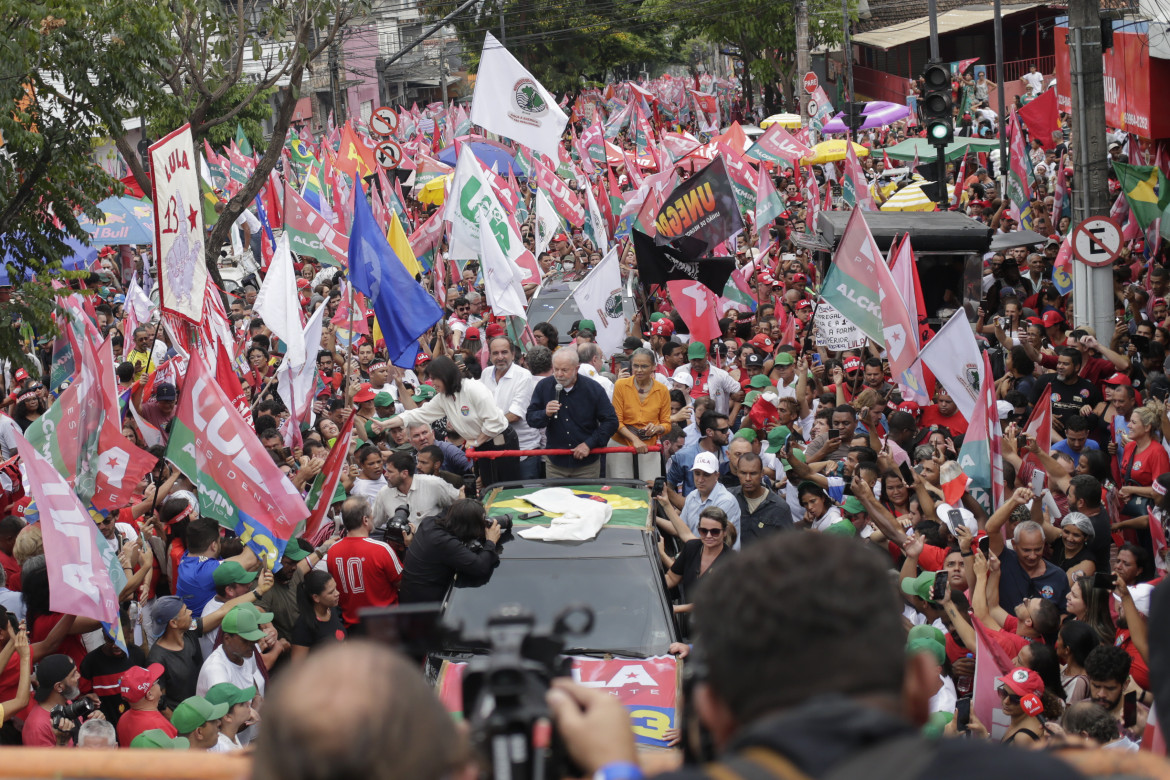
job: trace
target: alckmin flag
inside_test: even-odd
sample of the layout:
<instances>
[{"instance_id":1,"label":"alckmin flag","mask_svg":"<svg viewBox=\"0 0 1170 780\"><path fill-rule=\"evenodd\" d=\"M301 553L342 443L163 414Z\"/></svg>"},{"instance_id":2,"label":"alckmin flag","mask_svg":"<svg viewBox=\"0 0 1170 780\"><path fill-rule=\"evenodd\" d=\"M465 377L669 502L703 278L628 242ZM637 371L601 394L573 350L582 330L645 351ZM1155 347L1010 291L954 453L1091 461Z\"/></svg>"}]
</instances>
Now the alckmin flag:
<instances>
[{"instance_id":1,"label":"alckmin flag","mask_svg":"<svg viewBox=\"0 0 1170 780\"><path fill-rule=\"evenodd\" d=\"M558 151L568 118L551 95L489 31L485 37L471 110L471 121L492 132L498 133L544 154L553 160L559 159Z\"/></svg>"}]
</instances>

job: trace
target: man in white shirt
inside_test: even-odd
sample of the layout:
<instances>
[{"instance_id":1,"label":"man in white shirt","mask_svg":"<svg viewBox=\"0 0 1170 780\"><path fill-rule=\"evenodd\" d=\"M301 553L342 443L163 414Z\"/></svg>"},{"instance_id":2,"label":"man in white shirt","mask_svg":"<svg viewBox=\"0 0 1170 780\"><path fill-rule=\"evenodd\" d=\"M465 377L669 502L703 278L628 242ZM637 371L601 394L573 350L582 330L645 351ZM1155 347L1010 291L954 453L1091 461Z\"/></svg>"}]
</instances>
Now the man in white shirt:
<instances>
[{"instance_id":1,"label":"man in white shirt","mask_svg":"<svg viewBox=\"0 0 1170 780\"><path fill-rule=\"evenodd\" d=\"M350 492L350 496L361 496L373 501L377 496L388 484L383 476L383 462L382 455L377 446L372 444L365 444L356 451L355 456L358 471L354 478ZM362 392L355 399L362 397Z\"/></svg>"},{"instance_id":2,"label":"man in white shirt","mask_svg":"<svg viewBox=\"0 0 1170 780\"><path fill-rule=\"evenodd\" d=\"M1043 84L1044 80L1043 75L1039 72L1035 63L1033 63L1029 72L1022 77L1022 81L1027 85L1029 92L1032 96L1038 96L1043 90Z\"/></svg>"},{"instance_id":3,"label":"man in white shirt","mask_svg":"<svg viewBox=\"0 0 1170 780\"><path fill-rule=\"evenodd\" d=\"M612 381L601 375L600 370L604 367L603 354L600 347L596 344L590 342L577 345L577 349L579 361L578 374L587 376L600 384L605 391L608 398L612 401L614 386Z\"/></svg>"},{"instance_id":4,"label":"man in white shirt","mask_svg":"<svg viewBox=\"0 0 1170 780\"><path fill-rule=\"evenodd\" d=\"M515 348L506 336L495 336L489 340L488 349L492 368L481 375L481 382L493 395L498 405L516 432L521 450L539 449L541 445L541 432L527 424L526 413L537 381L527 369L515 363ZM521 458L520 464L521 476L526 479L537 479L540 474L540 459L537 455Z\"/></svg>"},{"instance_id":5,"label":"man in white shirt","mask_svg":"<svg viewBox=\"0 0 1170 780\"><path fill-rule=\"evenodd\" d=\"M416 530L420 521L426 517L443 513L460 496L460 492L445 480L437 476L416 473L415 457L409 451L390 454L385 466L385 473L389 486L380 491L373 503L373 520L375 528L381 528L399 507L405 506L409 509L412 528Z\"/></svg>"},{"instance_id":6,"label":"man in white shirt","mask_svg":"<svg viewBox=\"0 0 1170 780\"><path fill-rule=\"evenodd\" d=\"M716 412L733 417L730 412L733 396L743 397L739 383L727 372L710 363L706 346L698 342L692 342L687 349L689 365L680 367L678 373L689 375L692 380L690 395L693 400L708 395L714 402Z\"/></svg>"},{"instance_id":7,"label":"man in white shirt","mask_svg":"<svg viewBox=\"0 0 1170 780\"><path fill-rule=\"evenodd\" d=\"M272 621L273 614L261 612L252 604L243 604L232 609L224 618L221 624L223 643L207 657L200 671L197 682L197 695L205 696L211 688L221 683L227 682L244 689L254 686L257 693L252 701L252 710L260 712L267 678L259 670L256 658L256 643L266 635L260 626ZM254 736L246 732L237 736L241 744L247 744Z\"/></svg>"}]
</instances>

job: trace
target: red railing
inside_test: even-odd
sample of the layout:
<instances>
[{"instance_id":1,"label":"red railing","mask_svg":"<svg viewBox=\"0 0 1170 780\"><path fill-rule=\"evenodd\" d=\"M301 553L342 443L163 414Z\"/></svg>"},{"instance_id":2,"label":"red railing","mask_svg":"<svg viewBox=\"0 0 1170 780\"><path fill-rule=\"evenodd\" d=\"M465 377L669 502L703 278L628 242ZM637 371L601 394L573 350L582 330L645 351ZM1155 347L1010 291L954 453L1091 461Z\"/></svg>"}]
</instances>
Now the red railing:
<instances>
[{"instance_id":1,"label":"red railing","mask_svg":"<svg viewBox=\"0 0 1170 780\"><path fill-rule=\"evenodd\" d=\"M535 450L511 450L485 451L467 450L465 454L468 459L486 458L491 459L503 457L542 456L572 455L573 449L537 449ZM636 453L636 449L630 445L620 447L607 447L591 449L589 454ZM648 447L648 452L661 452L661 445L656 444Z\"/></svg>"},{"instance_id":2,"label":"red railing","mask_svg":"<svg viewBox=\"0 0 1170 780\"><path fill-rule=\"evenodd\" d=\"M1048 77L1055 72L1055 55L1036 57L1013 61L1004 63L1004 73L1008 82L1017 81L1026 73L1030 71L1031 66L1034 62L1041 73ZM997 70L994 62L989 62L987 66L987 80L993 82L997 82Z\"/></svg>"}]
</instances>

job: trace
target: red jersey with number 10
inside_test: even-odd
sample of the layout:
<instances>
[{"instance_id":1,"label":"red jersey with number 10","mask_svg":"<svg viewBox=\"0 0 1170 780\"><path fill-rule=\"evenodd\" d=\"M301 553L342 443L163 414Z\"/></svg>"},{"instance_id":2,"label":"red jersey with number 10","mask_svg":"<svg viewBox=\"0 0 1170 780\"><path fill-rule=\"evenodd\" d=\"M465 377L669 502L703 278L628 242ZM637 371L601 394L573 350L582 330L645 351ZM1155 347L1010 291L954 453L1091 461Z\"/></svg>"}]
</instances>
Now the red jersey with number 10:
<instances>
[{"instance_id":1,"label":"red jersey with number 10","mask_svg":"<svg viewBox=\"0 0 1170 780\"><path fill-rule=\"evenodd\" d=\"M327 566L338 587L343 620L348 628L359 622L358 613L364 607L396 605L398 601L398 590L402 575L402 567L394 551L384 542L365 537L346 537L332 546L327 554Z\"/></svg>"}]
</instances>

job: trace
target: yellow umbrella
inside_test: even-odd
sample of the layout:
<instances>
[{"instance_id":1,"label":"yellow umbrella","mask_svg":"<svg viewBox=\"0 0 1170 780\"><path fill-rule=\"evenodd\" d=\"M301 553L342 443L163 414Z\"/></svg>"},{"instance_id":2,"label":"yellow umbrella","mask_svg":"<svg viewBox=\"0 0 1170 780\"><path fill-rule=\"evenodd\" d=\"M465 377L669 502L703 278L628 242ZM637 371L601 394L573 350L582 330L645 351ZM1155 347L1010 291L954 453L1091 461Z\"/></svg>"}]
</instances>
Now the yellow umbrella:
<instances>
[{"instance_id":1,"label":"yellow umbrella","mask_svg":"<svg viewBox=\"0 0 1170 780\"><path fill-rule=\"evenodd\" d=\"M434 179L424 185L417 193L416 198L420 203L438 206L443 204L445 199L445 191L447 183L452 179L453 174L445 174Z\"/></svg>"},{"instance_id":2,"label":"yellow umbrella","mask_svg":"<svg viewBox=\"0 0 1170 780\"><path fill-rule=\"evenodd\" d=\"M847 152L844 139L835 139L820 143L811 148L815 155L801 160L801 164L807 165L820 164L842 160L846 158ZM854 152L859 157L870 155L869 149L857 143L853 143Z\"/></svg>"},{"instance_id":3,"label":"yellow umbrella","mask_svg":"<svg viewBox=\"0 0 1170 780\"><path fill-rule=\"evenodd\" d=\"M936 204L921 189L922 185L930 182L915 181L892 195L879 208L884 211L918 211L922 212L935 210ZM948 197L953 197L954 189L953 185L947 185Z\"/></svg>"},{"instance_id":4,"label":"yellow umbrella","mask_svg":"<svg viewBox=\"0 0 1170 780\"><path fill-rule=\"evenodd\" d=\"M778 124L787 129L794 129L802 127L802 120L800 115L789 113L781 113L769 117L761 121L758 126L762 129L766 129L773 124Z\"/></svg>"}]
</instances>

